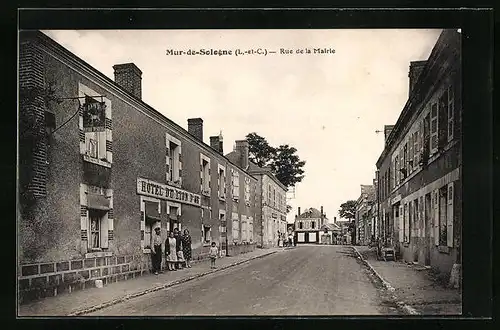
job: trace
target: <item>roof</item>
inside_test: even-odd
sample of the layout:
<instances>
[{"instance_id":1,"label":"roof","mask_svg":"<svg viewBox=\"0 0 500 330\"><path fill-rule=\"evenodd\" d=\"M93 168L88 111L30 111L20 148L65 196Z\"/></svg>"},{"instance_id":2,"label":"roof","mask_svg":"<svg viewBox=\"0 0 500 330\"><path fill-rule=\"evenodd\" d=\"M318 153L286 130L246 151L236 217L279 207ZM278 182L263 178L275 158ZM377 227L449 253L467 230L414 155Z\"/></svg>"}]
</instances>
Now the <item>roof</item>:
<instances>
[{"instance_id":1,"label":"roof","mask_svg":"<svg viewBox=\"0 0 500 330\"><path fill-rule=\"evenodd\" d=\"M337 225L333 223L325 223L327 224L323 224L320 228L320 230L322 230L326 229L330 231L341 231L341 228Z\"/></svg>"},{"instance_id":2,"label":"roof","mask_svg":"<svg viewBox=\"0 0 500 330\"><path fill-rule=\"evenodd\" d=\"M319 218L321 217L321 213L320 211L316 209L311 207L312 208L307 209L299 215L298 214L297 218Z\"/></svg>"},{"instance_id":3,"label":"roof","mask_svg":"<svg viewBox=\"0 0 500 330\"><path fill-rule=\"evenodd\" d=\"M19 38L33 39L47 48L45 51L60 55L82 67L97 79L101 79L101 82L93 82L99 85L102 81L102 87L113 92L113 89L120 92L122 96L135 103L142 109L135 109L141 111L147 111L166 126L180 134L184 138L210 152L218 157L224 159L233 165L244 171L246 174L255 179L250 173L233 162L222 154L215 151L207 144L191 135L188 131L178 124L170 119L154 108L146 103L141 99L136 97L127 91L121 86L101 72L48 36L42 32L38 31L23 31L23 35ZM64 62L64 60L57 58L59 61Z\"/></svg>"}]
</instances>

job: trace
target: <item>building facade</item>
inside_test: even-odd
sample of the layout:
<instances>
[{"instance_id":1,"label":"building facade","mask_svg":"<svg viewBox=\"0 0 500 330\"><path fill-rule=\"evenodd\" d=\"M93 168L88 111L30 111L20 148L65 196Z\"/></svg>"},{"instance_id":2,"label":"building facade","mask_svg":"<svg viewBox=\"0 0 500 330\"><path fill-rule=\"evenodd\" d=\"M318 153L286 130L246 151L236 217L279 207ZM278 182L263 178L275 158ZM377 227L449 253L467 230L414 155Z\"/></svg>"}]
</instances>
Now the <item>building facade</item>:
<instances>
[{"instance_id":1,"label":"building facade","mask_svg":"<svg viewBox=\"0 0 500 330\"><path fill-rule=\"evenodd\" d=\"M295 217L295 221L294 225L295 229L295 239L298 244L302 243L302 244L306 243L315 244L320 243L321 239L321 232L320 230L322 226L328 223L328 218L327 220L326 215L323 211L323 207L321 207L321 211L314 208L306 209L302 214L299 206L298 213Z\"/></svg>"},{"instance_id":2,"label":"building facade","mask_svg":"<svg viewBox=\"0 0 500 330\"><path fill-rule=\"evenodd\" d=\"M409 98L395 125L389 128L390 132L386 139L385 148L377 162L377 168L379 172L380 211L382 220L382 236L385 242L392 243L400 257L404 260L430 266L445 276L450 273L453 267L461 264L461 207L462 203L461 156L461 36L456 30L444 30L437 41L427 61L412 62L410 66L410 87Z\"/></svg>"},{"instance_id":3,"label":"building facade","mask_svg":"<svg viewBox=\"0 0 500 330\"><path fill-rule=\"evenodd\" d=\"M111 80L41 32L22 32L20 36L19 65L20 104L18 237L19 283L20 300L24 302L34 299L85 288L89 281L100 279L107 283L134 277L150 271L151 236L154 226L159 225L164 235L175 228L188 229L192 237L193 259L206 258L211 242L217 242L224 254L244 252L255 248L253 230L257 201L255 194L258 180L246 170L223 156L222 136L211 137L211 146L203 143L203 119L197 118L189 119L186 130L143 102L141 98L141 70L131 63L114 65L115 81Z\"/></svg>"},{"instance_id":4,"label":"building facade","mask_svg":"<svg viewBox=\"0 0 500 330\"><path fill-rule=\"evenodd\" d=\"M373 217L374 213L373 206L376 200L374 185L361 185L361 193L356 202L356 214L355 218L356 234L356 243L360 245L368 245L371 241L374 234L374 228Z\"/></svg>"},{"instance_id":5,"label":"building facade","mask_svg":"<svg viewBox=\"0 0 500 330\"><path fill-rule=\"evenodd\" d=\"M253 230L254 230L255 240L260 247L274 247L278 246L278 239L279 235L286 233L287 227L286 212L286 196L287 188L275 177L270 168L266 167L262 168L250 161L248 156L249 148L248 141L244 140L236 141L234 150L225 157L245 168L257 181L255 191L255 203L254 207L256 212Z\"/></svg>"}]
</instances>

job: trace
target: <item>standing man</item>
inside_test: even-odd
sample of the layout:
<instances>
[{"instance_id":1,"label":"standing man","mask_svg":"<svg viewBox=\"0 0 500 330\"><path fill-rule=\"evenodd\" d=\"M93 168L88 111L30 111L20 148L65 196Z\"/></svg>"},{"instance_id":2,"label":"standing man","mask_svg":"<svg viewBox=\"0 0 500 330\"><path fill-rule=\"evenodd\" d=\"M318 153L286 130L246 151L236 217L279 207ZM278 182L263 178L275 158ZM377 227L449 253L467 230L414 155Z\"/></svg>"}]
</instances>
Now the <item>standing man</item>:
<instances>
[{"instance_id":1,"label":"standing man","mask_svg":"<svg viewBox=\"0 0 500 330\"><path fill-rule=\"evenodd\" d=\"M152 245L151 254L152 252L152 269L155 275L158 275L158 271L162 273L161 267L162 257L162 244L161 229L159 224L157 224L154 229L155 233L153 234Z\"/></svg>"}]
</instances>

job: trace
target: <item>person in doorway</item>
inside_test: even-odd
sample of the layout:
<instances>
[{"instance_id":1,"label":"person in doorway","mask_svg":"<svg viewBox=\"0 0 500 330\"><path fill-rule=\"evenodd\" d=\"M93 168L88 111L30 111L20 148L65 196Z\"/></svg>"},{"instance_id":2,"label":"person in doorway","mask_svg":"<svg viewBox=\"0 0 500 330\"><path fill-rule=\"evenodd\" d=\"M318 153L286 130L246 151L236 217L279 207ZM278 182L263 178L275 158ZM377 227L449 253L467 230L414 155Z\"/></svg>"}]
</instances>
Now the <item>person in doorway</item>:
<instances>
[{"instance_id":1,"label":"person in doorway","mask_svg":"<svg viewBox=\"0 0 500 330\"><path fill-rule=\"evenodd\" d=\"M172 271L176 270L175 265L177 261L176 240L174 236L174 234L171 230L168 237L165 242L165 249L166 259L168 267L169 270Z\"/></svg>"},{"instance_id":2,"label":"person in doorway","mask_svg":"<svg viewBox=\"0 0 500 330\"><path fill-rule=\"evenodd\" d=\"M212 269L216 268L215 263L219 252L215 242L212 242L211 245L209 254L211 262L211 267Z\"/></svg>"},{"instance_id":3,"label":"person in doorway","mask_svg":"<svg viewBox=\"0 0 500 330\"><path fill-rule=\"evenodd\" d=\"M191 248L192 240L188 230L186 229L184 230L184 234L182 237L182 241L183 253L186 264L186 267L191 268L190 262L192 257L192 246Z\"/></svg>"},{"instance_id":4,"label":"person in doorway","mask_svg":"<svg viewBox=\"0 0 500 330\"><path fill-rule=\"evenodd\" d=\"M291 233L289 233L288 238L288 246L291 247L292 247L293 243L293 234Z\"/></svg>"},{"instance_id":5,"label":"person in doorway","mask_svg":"<svg viewBox=\"0 0 500 330\"><path fill-rule=\"evenodd\" d=\"M182 241L180 232L178 228L174 228L174 237L176 240L176 253L178 257L178 261L182 261L184 260L179 260L179 256L181 256L182 252ZM182 262L177 262L176 265L176 269L181 269L182 267Z\"/></svg>"},{"instance_id":6,"label":"person in doorway","mask_svg":"<svg viewBox=\"0 0 500 330\"><path fill-rule=\"evenodd\" d=\"M152 239L152 247L151 251L152 261L152 270L155 275L158 275L159 272L162 273L161 267L162 257L162 244L161 229L159 225L155 225L154 233Z\"/></svg>"}]
</instances>

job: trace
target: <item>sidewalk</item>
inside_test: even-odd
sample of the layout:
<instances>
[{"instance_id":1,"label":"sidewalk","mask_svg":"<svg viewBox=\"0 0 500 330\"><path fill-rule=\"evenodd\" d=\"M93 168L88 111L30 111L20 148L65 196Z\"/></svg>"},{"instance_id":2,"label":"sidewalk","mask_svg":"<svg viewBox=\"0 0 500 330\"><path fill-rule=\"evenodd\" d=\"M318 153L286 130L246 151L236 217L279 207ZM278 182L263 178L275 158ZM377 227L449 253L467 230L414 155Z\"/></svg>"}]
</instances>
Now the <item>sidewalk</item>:
<instances>
[{"instance_id":1,"label":"sidewalk","mask_svg":"<svg viewBox=\"0 0 500 330\"><path fill-rule=\"evenodd\" d=\"M254 259L263 257L284 250L281 248L258 249L247 253L229 257L224 257L217 260L217 269L210 269L210 262L207 260L193 264L191 268L187 268L177 271L166 271L162 274L157 275L147 274L131 279L117 282L106 285L102 288L91 288L74 292L70 294L63 294L27 304L18 306L18 316L76 316L107 307L126 300L198 278Z\"/></svg>"},{"instance_id":2,"label":"sidewalk","mask_svg":"<svg viewBox=\"0 0 500 330\"><path fill-rule=\"evenodd\" d=\"M403 262L395 261L381 261L377 260L375 248L371 249L366 246L353 246L362 258L381 280L386 288L391 291L397 303L410 314L423 315L461 315L462 311L461 302L461 290L453 289L446 288L437 282L430 269L414 264L409 265Z\"/></svg>"}]
</instances>

